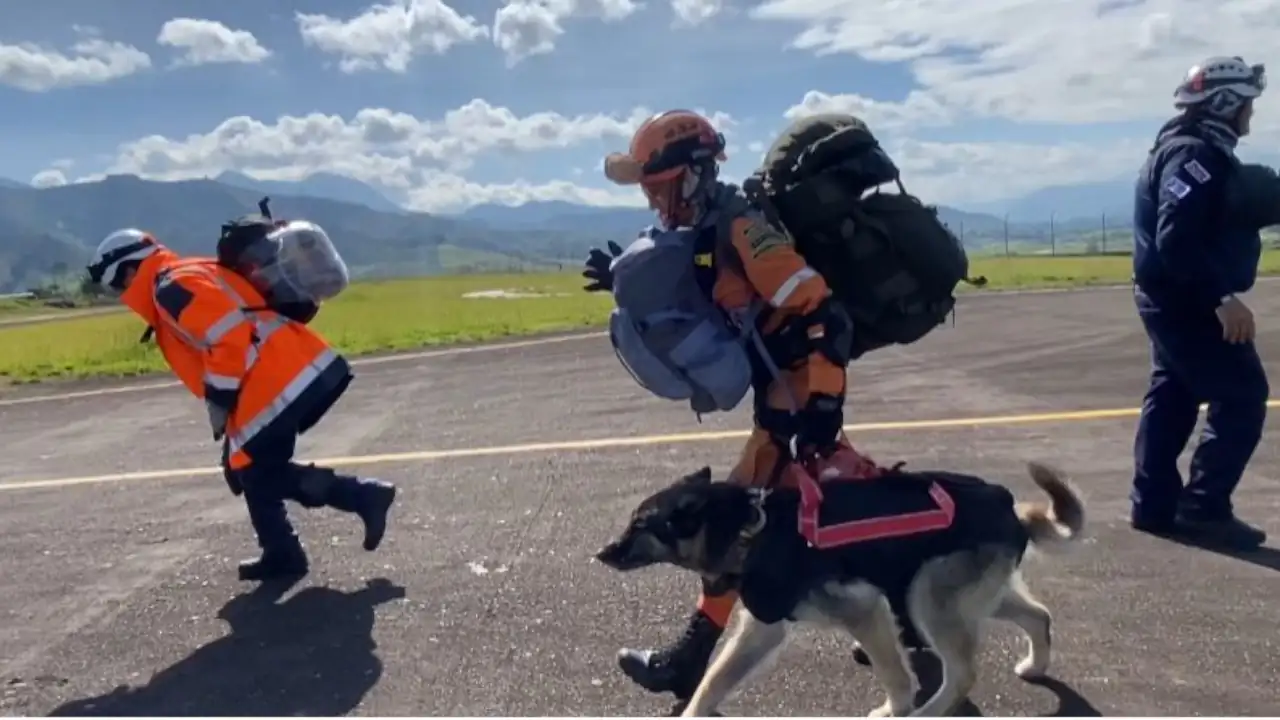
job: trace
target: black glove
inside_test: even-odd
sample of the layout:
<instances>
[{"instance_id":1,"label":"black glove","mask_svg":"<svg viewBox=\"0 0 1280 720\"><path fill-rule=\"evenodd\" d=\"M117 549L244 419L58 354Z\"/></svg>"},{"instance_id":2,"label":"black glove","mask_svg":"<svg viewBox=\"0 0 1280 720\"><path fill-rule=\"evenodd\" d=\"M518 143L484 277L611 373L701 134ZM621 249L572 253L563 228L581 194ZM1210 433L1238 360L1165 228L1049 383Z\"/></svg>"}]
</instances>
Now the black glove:
<instances>
[{"instance_id":1,"label":"black glove","mask_svg":"<svg viewBox=\"0 0 1280 720\"><path fill-rule=\"evenodd\" d=\"M215 441L219 441L223 439L230 414L230 409L212 401L206 400L206 406L211 430Z\"/></svg>"},{"instance_id":2,"label":"black glove","mask_svg":"<svg viewBox=\"0 0 1280 720\"><path fill-rule=\"evenodd\" d=\"M842 397L826 394L813 393L799 415L795 438L795 447L799 456L798 461L815 455L824 456L835 448L844 422Z\"/></svg>"},{"instance_id":3,"label":"black glove","mask_svg":"<svg viewBox=\"0 0 1280 720\"><path fill-rule=\"evenodd\" d=\"M211 431L215 441L221 441L226 432L227 424L238 402L239 389L231 390L224 389L213 386L206 382L204 388L204 398Z\"/></svg>"},{"instance_id":4,"label":"black glove","mask_svg":"<svg viewBox=\"0 0 1280 720\"><path fill-rule=\"evenodd\" d=\"M230 490L234 496L240 496L243 492L243 486L240 479L240 473L230 467L230 458L229 439L223 441L222 458L221 465L224 479Z\"/></svg>"},{"instance_id":5,"label":"black glove","mask_svg":"<svg viewBox=\"0 0 1280 720\"><path fill-rule=\"evenodd\" d=\"M606 291L612 291L613 275L610 268L613 259L621 255L624 251L615 241L608 241L608 248L612 257L599 248L592 248L581 276L592 281L583 287L587 292Z\"/></svg>"}]
</instances>

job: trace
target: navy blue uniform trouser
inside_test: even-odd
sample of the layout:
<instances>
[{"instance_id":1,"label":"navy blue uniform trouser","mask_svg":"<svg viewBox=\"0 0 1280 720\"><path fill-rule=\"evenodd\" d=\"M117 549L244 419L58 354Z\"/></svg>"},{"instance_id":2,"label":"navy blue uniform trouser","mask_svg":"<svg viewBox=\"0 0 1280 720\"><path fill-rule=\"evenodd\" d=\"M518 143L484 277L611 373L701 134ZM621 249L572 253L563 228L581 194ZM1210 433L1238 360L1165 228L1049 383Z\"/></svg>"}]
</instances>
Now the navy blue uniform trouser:
<instances>
[{"instance_id":1,"label":"navy blue uniform trouser","mask_svg":"<svg viewBox=\"0 0 1280 720\"><path fill-rule=\"evenodd\" d=\"M1261 437L1270 387L1254 343L1232 345L1222 339L1222 327L1213 314L1172 313L1140 304L1140 316L1151 343L1152 372L1135 438L1135 473L1131 495L1134 517L1155 520L1170 519L1179 508L1205 519L1227 517L1232 511L1231 497ZM1193 434L1201 402L1209 404L1205 428L1191 460L1189 481L1184 489L1176 461Z\"/></svg>"},{"instance_id":2,"label":"navy blue uniform trouser","mask_svg":"<svg viewBox=\"0 0 1280 720\"><path fill-rule=\"evenodd\" d=\"M254 436L247 449L252 459L251 465L237 472L238 483L243 489L244 500L257 542L264 552L296 552L301 550L301 545L283 502L290 499L305 507L327 507L348 512L358 512L364 504L367 488L366 480L338 474L327 468L298 464L292 460L300 434L313 427L346 391L352 376L345 361L333 365L286 411ZM223 465L227 464L227 448L223 446Z\"/></svg>"},{"instance_id":3,"label":"navy blue uniform trouser","mask_svg":"<svg viewBox=\"0 0 1280 720\"><path fill-rule=\"evenodd\" d=\"M253 437L247 448L253 463L237 473L253 529L264 552L292 552L300 550L300 543L289 519L284 501L291 500L310 508L326 506L346 512L359 512L366 495L366 480L338 474L329 469L295 463L294 458L298 436L313 427L345 392L351 380L349 367L344 360L330 366L287 411ZM226 445L222 464L226 465Z\"/></svg>"},{"instance_id":4,"label":"navy blue uniform trouser","mask_svg":"<svg viewBox=\"0 0 1280 720\"><path fill-rule=\"evenodd\" d=\"M297 439L297 432L293 427L268 428L256 438L255 454L251 465L238 472L250 520L262 550L267 553L300 551L301 545L287 512L284 500L291 500L309 508L328 507L347 512L358 513L364 504L368 480L339 474L327 468L299 464L293 461Z\"/></svg>"}]
</instances>

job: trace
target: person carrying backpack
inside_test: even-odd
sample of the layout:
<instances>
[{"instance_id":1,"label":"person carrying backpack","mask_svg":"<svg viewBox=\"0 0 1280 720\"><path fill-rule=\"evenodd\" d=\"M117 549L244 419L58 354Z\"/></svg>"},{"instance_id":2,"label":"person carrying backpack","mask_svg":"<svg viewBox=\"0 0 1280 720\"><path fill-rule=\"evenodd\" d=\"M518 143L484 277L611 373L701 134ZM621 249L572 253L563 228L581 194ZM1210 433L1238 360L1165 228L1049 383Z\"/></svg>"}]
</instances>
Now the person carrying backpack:
<instances>
[{"instance_id":1,"label":"person carrying backpack","mask_svg":"<svg viewBox=\"0 0 1280 720\"><path fill-rule=\"evenodd\" d=\"M153 336L169 367L192 394L205 402L213 440L223 442L223 474L234 496L243 495L262 555L239 564L238 575L243 582L298 577L308 573L308 559L286 512L286 498L309 508L329 507L358 516L364 526L363 548L374 551L383 539L397 487L386 482L340 474L331 469L294 462L297 437L313 427L342 395L352 378L350 364L311 329L267 307L267 300L248 278L208 257L182 258L142 230L126 229L111 233L98 246L87 269L90 280L113 295L149 325L145 340Z\"/></svg>"},{"instance_id":2,"label":"person carrying backpack","mask_svg":"<svg viewBox=\"0 0 1280 720\"><path fill-rule=\"evenodd\" d=\"M627 154L613 153L605 159L605 176L619 185L639 185L661 222L632 247L649 250L641 264L611 242L610 253L594 248L587 262L588 291L612 290L620 306L611 329L620 358L641 382L665 397L681 396L667 368L682 357L690 360L682 370L700 386L685 394L698 412L732 409L750 388L754 391L754 426L729 481L756 487L795 482L796 458L818 458L849 473L864 473L868 461L856 453L843 435L846 370L853 341L851 321L821 275L798 254L788 238L747 205L740 189L718 180L718 162L724 160L725 139L706 118L690 111L674 110L651 117L636 130ZM624 674L651 692L669 692L686 701L697 687L738 598L733 592L713 596L705 588L682 636L664 650L622 648L617 659ZM759 331L759 340L745 362L733 328ZM639 308L653 317L689 318L688 322L629 322L626 316ZM665 343L669 357L659 359L652 354Z\"/></svg>"}]
</instances>

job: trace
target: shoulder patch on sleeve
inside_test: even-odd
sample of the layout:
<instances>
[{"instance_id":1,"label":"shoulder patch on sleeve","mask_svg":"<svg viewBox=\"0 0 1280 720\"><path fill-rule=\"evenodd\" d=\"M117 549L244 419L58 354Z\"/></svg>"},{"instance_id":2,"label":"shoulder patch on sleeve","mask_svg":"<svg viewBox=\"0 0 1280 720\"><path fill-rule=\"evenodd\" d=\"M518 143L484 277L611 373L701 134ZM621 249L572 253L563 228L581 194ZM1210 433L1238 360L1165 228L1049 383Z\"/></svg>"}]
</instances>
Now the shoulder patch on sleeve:
<instances>
[{"instance_id":1,"label":"shoulder patch on sleeve","mask_svg":"<svg viewBox=\"0 0 1280 720\"><path fill-rule=\"evenodd\" d=\"M1192 159L1184 164L1183 167L1191 177L1199 183L1204 184L1211 179L1211 175L1198 160Z\"/></svg>"},{"instance_id":2,"label":"shoulder patch on sleeve","mask_svg":"<svg viewBox=\"0 0 1280 720\"><path fill-rule=\"evenodd\" d=\"M178 321L182 313L194 300L194 294L188 289L179 283L170 275L166 275L157 284L154 295L157 306L166 313L174 320Z\"/></svg>"},{"instance_id":3,"label":"shoulder patch on sleeve","mask_svg":"<svg viewBox=\"0 0 1280 720\"><path fill-rule=\"evenodd\" d=\"M788 244L787 238L780 232L767 223L758 221L748 223L744 229L744 233L752 252L752 257L757 258L766 253Z\"/></svg>"},{"instance_id":4,"label":"shoulder patch on sleeve","mask_svg":"<svg viewBox=\"0 0 1280 720\"><path fill-rule=\"evenodd\" d=\"M1182 199L1189 195L1192 188L1186 183L1176 176L1170 176L1164 185L1165 189L1172 193L1177 199Z\"/></svg>"}]
</instances>

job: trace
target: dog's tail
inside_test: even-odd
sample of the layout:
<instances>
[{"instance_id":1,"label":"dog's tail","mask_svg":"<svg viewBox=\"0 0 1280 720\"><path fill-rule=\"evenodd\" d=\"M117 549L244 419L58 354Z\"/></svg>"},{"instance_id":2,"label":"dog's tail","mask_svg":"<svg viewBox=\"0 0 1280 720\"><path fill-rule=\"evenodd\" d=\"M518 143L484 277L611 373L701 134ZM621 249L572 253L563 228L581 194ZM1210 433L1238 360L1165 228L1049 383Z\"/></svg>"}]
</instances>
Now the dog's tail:
<instances>
[{"instance_id":1,"label":"dog's tail","mask_svg":"<svg viewBox=\"0 0 1280 720\"><path fill-rule=\"evenodd\" d=\"M1036 462L1030 462L1027 467L1032 481L1049 496L1049 503L1026 501L1016 503L1015 510L1020 522L1027 531L1033 545L1042 550L1050 550L1073 542L1079 539L1086 523L1086 512L1084 500L1078 491L1062 472Z\"/></svg>"}]
</instances>

